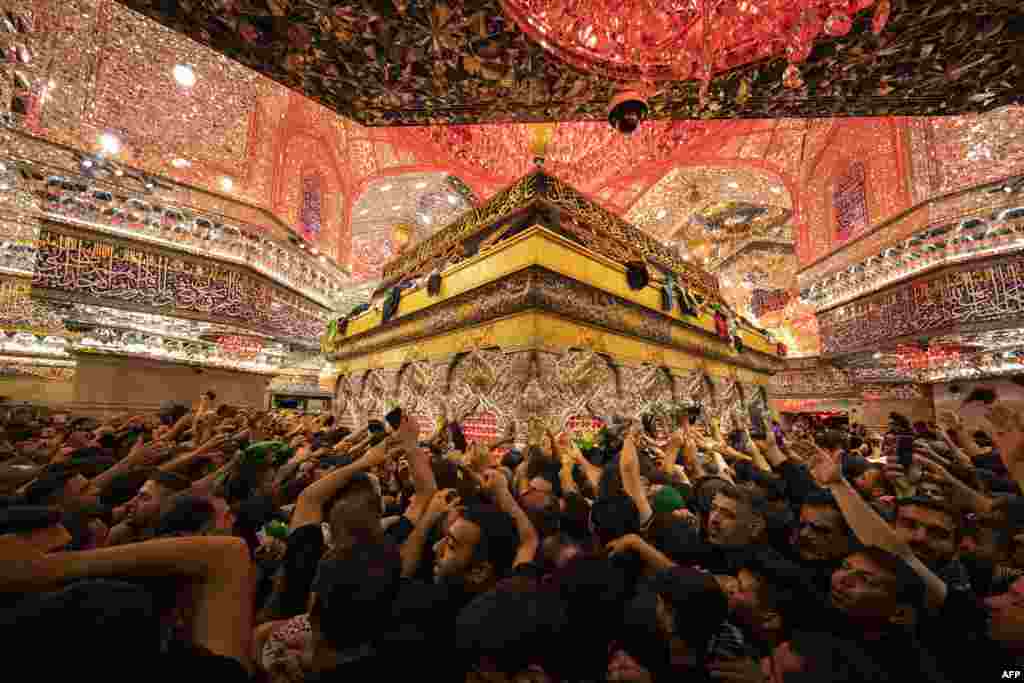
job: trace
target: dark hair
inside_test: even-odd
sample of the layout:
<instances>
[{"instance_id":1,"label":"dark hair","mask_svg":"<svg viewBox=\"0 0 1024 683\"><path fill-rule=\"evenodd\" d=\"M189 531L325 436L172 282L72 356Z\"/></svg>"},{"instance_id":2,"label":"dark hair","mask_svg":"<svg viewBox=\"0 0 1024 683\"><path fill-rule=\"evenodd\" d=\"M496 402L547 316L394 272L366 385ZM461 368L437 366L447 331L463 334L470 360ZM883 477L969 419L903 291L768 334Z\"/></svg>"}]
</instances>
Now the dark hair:
<instances>
[{"instance_id":1,"label":"dark hair","mask_svg":"<svg viewBox=\"0 0 1024 683\"><path fill-rule=\"evenodd\" d=\"M554 574L554 587L564 602L567 616L573 628L573 641L575 645L571 664L573 670L566 680L603 680L607 664L607 646L619 628L619 624L607 615L621 615L633 587L627 573L622 567L606 558L588 555L579 555Z\"/></svg>"},{"instance_id":2,"label":"dark hair","mask_svg":"<svg viewBox=\"0 0 1024 683\"><path fill-rule=\"evenodd\" d=\"M63 494L67 481L77 474L72 470L64 467L56 467L37 479L27 488L23 497L26 504L31 505L45 505L57 502Z\"/></svg>"},{"instance_id":3,"label":"dark hair","mask_svg":"<svg viewBox=\"0 0 1024 683\"><path fill-rule=\"evenodd\" d=\"M561 517L559 500L555 499L549 499L541 509L527 508L524 507L524 511L540 537L542 539L555 534L559 532L561 528Z\"/></svg>"},{"instance_id":4,"label":"dark hair","mask_svg":"<svg viewBox=\"0 0 1024 683\"><path fill-rule=\"evenodd\" d=\"M659 572L645 581L639 596L649 592L659 596L674 607L674 634L686 642L696 653L699 665L703 665L707 652L707 646L728 616L728 601L712 574L705 574L693 569L683 569L677 567ZM635 611L633 619L639 617L648 624L647 631L652 630L651 620L655 618L656 612L649 597L641 597L633 603L639 610ZM641 617L640 611L647 612L646 616Z\"/></svg>"},{"instance_id":5,"label":"dark hair","mask_svg":"<svg viewBox=\"0 0 1024 683\"><path fill-rule=\"evenodd\" d=\"M816 435L815 441L821 448L828 451L841 450L846 449L848 442L847 435L837 430L830 429Z\"/></svg>"},{"instance_id":6,"label":"dark hair","mask_svg":"<svg viewBox=\"0 0 1024 683\"><path fill-rule=\"evenodd\" d=\"M639 531L641 522L638 510L633 500L625 494L598 498L591 507L590 514L590 520L594 530L602 546L615 539L630 533L635 533Z\"/></svg>"},{"instance_id":7,"label":"dark hair","mask_svg":"<svg viewBox=\"0 0 1024 683\"><path fill-rule=\"evenodd\" d=\"M730 484L721 488L717 493L736 501L738 505L744 507L747 515L755 515L764 518L768 515L767 501L764 496L757 491L747 488L736 486Z\"/></svg>"},{"instance_id":8,"label":"dark hair","mask_svg":"<svg viewBox=\"0 0 1024 683\"><path fill-rule=\"evenodd\" d=\"M838 503L831 492L826 489L812 489L804 498L801 505L825 507L831 507L839 511Z\"/></svg>"},{"instance_id":9,"label":"dark hair","mask_svg":"<svg viewBox=\"0 0 1024 683\"><path fill-rule=\"evenodd\" d=\"M216 510L213 504L207 497L191 494L183 493L175 496L170 500L156 527L156 536L165 536L197 535L206 532L216 520Z\"/></svg>"},{"instance_id":10,"label":"dark hair","mask_svg":"<svg viewBox=\"0 0 1024 683\"><path fill-rule=\"evenodd\" d=\"M347 549L342 555L322 561L313 588L318 595L308 616L330 646L337 650L344 650L363 643L375 643L391 625L392 606L397 596L401 579L401 559L396 546L390 543L364 542Z\"/></svg>"},{"instance_id":11,"label":"dark hair","mask_svg":"<svg viewBox=\"0 0 1024 683\"><path fill-rule=\"evenodd\" d=\"M528 462L526 473L527 480L531 480L535 478L542 478L551 484L552 488L552 495L556 498L560 498L562 494L561 480L559 474L560 466L558 463L545 459L531 458Z\"/></svg>"},{"instance_id":12,"label":"dark hair","mask_svg":"<svg viewBox=\"0 0 1024 683\"><path fill-rule=\"evenodd\" d=\"M154 481L160 485L173 491L178 492L184 491L190 488L191 484L188 479L180 475L170 472L163 471L158 469L151 470L147 479Z\"/></svg>"},{"instance_id":13,"label":"dark hair","mask_svg":"<svg viewBox=\"0 0 1024 683\"><path fill-rule=\"evenodd\" d=\"M610 463L604 466L598 484L597 498L599 499L615 497L626 494L622 480L617 458Z\"/></svg>"},{"instance_id":14,"label":"dark hair","mask_svg":"<svg viewBox=\"0 0 1024 683\"><path fill-rule=\"evenodd\" d=\"M12 533L25 533L54 526L62 521L62 513L59 509L42 506L12 506L0 509L0 535Z\"/></svg>"},{"instance_id":15,"label":"dark hair","mask_svg":"<svg viewBox=\"0 0 1024 683\"><path fill-rule=\"evenodd\" d=\"M354 475L348 482L326 501L323 507L324 518L332 525L332 531L337 531L336 522L341 521L335 517L343 511L343 517L346 524L345 531L364 540L379 537L381 502L379 494L368 474L361 472ZM341 506L336 513L335 508L340 504Z\"/></svg>"},{"instance_id":16,"label":"dark hair","mask_svg":"<svg viewBox=\"0 0 1024 683\"><path fill-rule=\"evenodd\" d=\"M715 495L724 488L728 488L732 486L727 480L717 476L706 476L695 482L694 490L693 503L696 511L706 515L711 510L711 504Z\"/></svg>"},{"instance_id":17,"label":"dark hair","mask_svg":"<svg viewBox=\"0 0 1024 683\"><path fill-rule=\"evenodd\" d=\"M90 579L76 582L58 592L40 595L38 600L31 601L31 609L19 609L15 630L8 627L12 624L4 618L3 631L13 637L4 641L13 652L31 652L34 645L52 638L61 643L62 658L39 658L32 666L36 673L49 680L59 669L66 672L67 660L64 656L72 657L81 664L95 661L90 658L114 641L125 647L131 658L91 667L98 672L101 665L107 678L113 673L116 680L129 672L126 662L139 658L160 657L160 622L157 604L151 591L133 583L109 580ZM28 649L19 648L23 642Z\"/></svg>"},{"instance_id":18,"label":"dark hair","mask_svg":"<svg viewBox=\"0 0 1024 683\"><path fill-rule=\"evenodd\" d=\"M225 497L231 504L245 500L254 494L258 488L263 478L271 467L270 463L266 462L262 463L249 460L244 460L226 480L224 490Z\"/></svg>"},{"instance_id":19,"label":"dark hair","mask_svg":"<svg viewBox=\"0 0 1024 683\"><path fill-rule=\"evenodd\" d=\"M907 604L917 608L923 607L925 601L926 587L925 583L909 564L901 558L883 549L873 546L863 546L854 553L864 555L887 572L893 574L896 580L896 589L894 597L897 603Z\"/></svg>"},{"instance_id":20,"label":"dark hair","mask_svg":"<svg viewBox=\"0 0 1024 683\"><path fill-rule=\"evenodd\" d=\"M474 563L489 562L494 568L495 573L500 576L511 567L518 548L519 539L514 523L508 515L491 504L474 502L467 506L462 516L464 520L476 524L480 530L480 538L474 552Z\"/></svg>"},{"instance_id":21,"label":"dark hair","mask_svg":"<svg viewBox=\"0 0 1024 683\"><path fill-rule=\"evenodd\" d=\"M540 664L548 671L551 667L551 662L559 652L558 643L568 623L565 607L555 595L514 585L504 585L477 597L460 612L456 620L456 649L473 669L483 661L503 672L514 675L532 664Z\"/></svg>"},{"instance_id":22,"label":"dark hair","mask_svg":"<svg viewBox=\"0 0 1024 683\"><path fill-rule=\"evenodd\" d=\"M124 504L131 500L149 477L150 472L145 470L126 472L118 475L111 480L100 494L100 503L106 507L115 507Z\"/></svg>"},{"instance_id":23,"label":"dark hair","mask_svg":"<svg viewBox=\"0 0 1024 683\"><path fill-rule=\"evenodd\" d=\"M792 648L805 662L803 671L785 674L785 683L870 683L890 680L885 663L873 658L859 643L841 639L826 630L793 632L789 642Z\"/></svg>"},{"instance_id":24,"label":"dark hair","mask_svg":"<svg viewBox=\"0 0 1024 683\"><path fill-rule=\"evenodd\" d=\"M463 502L477 497L479 491L474 479L461 473L459 465L443 457L437 456L431 459L431 466L439 490L448 489L454 489Z\"/></svg>"}]
</instances>

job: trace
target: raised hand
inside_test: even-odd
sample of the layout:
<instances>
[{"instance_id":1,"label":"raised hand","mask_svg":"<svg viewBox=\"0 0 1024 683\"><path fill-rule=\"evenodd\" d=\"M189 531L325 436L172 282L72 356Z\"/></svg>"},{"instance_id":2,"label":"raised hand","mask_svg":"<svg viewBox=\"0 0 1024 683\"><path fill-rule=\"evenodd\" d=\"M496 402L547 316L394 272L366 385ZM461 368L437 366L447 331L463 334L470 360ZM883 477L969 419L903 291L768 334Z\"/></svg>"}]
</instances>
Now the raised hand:
<instances>
[{"instance_id":1,"label":"raised hand","mask_svg":"<svg viewBox=\"0 0 1024 683\"><path fill-rule=\"evenodd\" d=\"M641 538L635 534L628 534L613 540L606 545L605 548L611 558L612 557L626 553L633 552L639 544L643 542Z\"/></svg>"},{"instance_id":2,"label":"raised hand","mask_svg":"<svg viewBox=\"0 0 1024 683\"><path fill-rule=\"evenodd\" d=\"M172 452L173 446L159 442L153 442L142 447L137 453L135 458L135 462L142 467L152 467L157 465L164 461Z\"/></svg>"},{"instance_id":3,"label":"raised hand","mask_svg":"<svg viewBox=\"0 0 1024 683\"><path fill-rule=\"evenodd\" d=\"M999 448L1000 457L1009 468L1010 463L1019 463L1024 457L1024 426L1016 412L1004 405L998 403L987 410L986 418L993 428L993 440Z\"/></svg>"},{"instance_id":4,"label":"raised hand","mask_svg":"<svg viewBox=\"0 0 1024 683\"><path fill-rule=\"evenodd\" d=\"M501 496L510 494L509 483L505 475L501 472L495 469L490 469L483 473L482 483L484 491L488 493L492 498L496 500Z\"/></svg>"},{"instance_id":5,"label":"raised hand","mask_svg":"<svg viewBox=\"0 0 1024 683\"><path fill-rule=\"evenodd\" d=\"M810 468L810 472L819 485L825 488L842 482L842 471L838 456L833 456L825 452L819 451L812 462Z\"/></svg>"},{"instance_id":6,"label":"raised hand","mask_svg":"<svg viewBox=\"0 0 1024 683\"><path fill-rule=\"evenodd\" d=\"M458 509L461 502L460 498L456 494L454 489L444 489L436 492L428 505L425 515L430 519L435 521L440 519L454 510Z\"/></svg>"}]
</instances>

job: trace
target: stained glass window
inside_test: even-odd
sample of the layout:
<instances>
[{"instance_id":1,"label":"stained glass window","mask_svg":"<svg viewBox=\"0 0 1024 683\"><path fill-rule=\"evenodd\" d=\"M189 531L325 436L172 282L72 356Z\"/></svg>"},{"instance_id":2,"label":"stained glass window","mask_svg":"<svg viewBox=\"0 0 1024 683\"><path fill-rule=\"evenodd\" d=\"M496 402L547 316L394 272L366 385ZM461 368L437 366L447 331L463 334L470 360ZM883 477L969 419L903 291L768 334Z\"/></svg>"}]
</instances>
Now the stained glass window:
<instances>
[{"instance_id":1,"label":"stained glass window","mask_svg":"<svg viewBox=\"0 0 1024 683\"><path fill-rule=\"evenodd\" d=\"M322 211L321 179L319 175L310 175L302 177L302 193L303 197L300 218L301 229L307 238L313 238L319 235L321 229Z\"/></svg>"},{"instance_id":2,"label":"stained glass window","mask_svg":"<svg viewBox=\"0 0 1024 683\"><path fill-rule=\"evenodd\" d=\"M868 226L868 221L865 184L865 168L863 162L856 162L850 165L845 175L836 182L833 194L833 202L837 231L837 240L845 241Z\"/></svg>"}]
</instances>

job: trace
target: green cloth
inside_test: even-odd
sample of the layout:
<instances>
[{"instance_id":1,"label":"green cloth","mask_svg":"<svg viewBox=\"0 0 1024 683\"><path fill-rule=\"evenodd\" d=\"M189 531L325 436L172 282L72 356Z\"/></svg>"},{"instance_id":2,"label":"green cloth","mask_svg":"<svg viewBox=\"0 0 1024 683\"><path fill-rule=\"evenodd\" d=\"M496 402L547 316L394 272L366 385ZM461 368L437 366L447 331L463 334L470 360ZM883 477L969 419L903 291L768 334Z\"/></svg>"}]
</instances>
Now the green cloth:
<instances>
[{"instance_id":1,"label":"green cloth","mask_svg":"<svg viewBox=\"0 0 1024 683\"><path fill-rule=\"evenodd\" d=\"M665 486L659 490L651 500L651 507L657 513L670 513L685 506L685 502L681 493L675 487Z\"/></svg>"},{"instance_id":2,"label":"green cloth","mask_svg":"<svg viewBox=\"0 0 1024 683\"><path fill-rule=\"evenodd\" d=\"M251 444L245 449L242 455L242 461L246 463L261 464L279 465L290 459L295 452L285 442L279 441L263 441Z\"/></svg>"},{"instance_id":3,"label":"green cloth","mask_svg":"<svg viewBox=\"0 0 1024 683\"><path fill-rule=\"evenodd\" d=\"M282 522L275 520L265 525L264 532L271 537L286 540L288 536L288 526Z\"/></svg>"}]
</instances>

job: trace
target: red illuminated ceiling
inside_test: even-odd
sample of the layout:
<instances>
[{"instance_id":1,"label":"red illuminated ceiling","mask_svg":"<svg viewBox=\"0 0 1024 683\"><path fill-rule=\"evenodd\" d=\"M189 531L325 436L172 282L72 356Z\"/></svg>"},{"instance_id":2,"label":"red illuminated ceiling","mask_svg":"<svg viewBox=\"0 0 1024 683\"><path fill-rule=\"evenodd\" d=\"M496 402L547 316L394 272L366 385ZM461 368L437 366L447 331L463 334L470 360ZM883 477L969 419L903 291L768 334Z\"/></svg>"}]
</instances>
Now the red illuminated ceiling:
<instances>
[{"instance_id":1,"label":"red illuminated ceiling","mask_svg":"<svg viewBox=\"0 0 1024 683\"><path fill-rule=\"evenodd\" d=\"M24 38L34 56L31 63L17 67L31 81L37 100L29 125L32 132L77 148L95 151L100 133L113 132L121 138L123 162L271 210L294 227L300 218L304 177L317 176L323 189L322 222L317 242L320 250L372 278L370 262L379 257L368 235L386 234L393 216L414 216L422 193L433 192L403 178L456 176L481 200L522 175L531 166L530 129L526 124L401 127L363 127L110 0L32 0L4 5L33 11L32 31ZM604 205L665 235L669 227L654 224L692 214L686 191L669 189L673 177L686 177L701 168L714 169L719 179L706 202L737 200L780 206L793 214L784 228L802 266L860 236L861 227L845 235L836 229L833 207L835 181L862 163L868 225L876 225L927 198L962 187L1024 171L1024 110L1011 106L982 116L927 118L684 120L646 122L634 136L624 138L600 121L557 122L547 153L546 167ZM176 64L189 64L198 78L193 88L182 88L171 76ZM805 310L785 310L786 324L812 334ZM391 179L406 189L390 204L373 197ZM352 248L355 227L364 235L357 251ZM517 108L516 100L502 100L489 106ZM377 255L360 265L358 252ZM476 95L484 102L494 94L481 89ZM370 206L375 215L355 215ZM372 218L372 229L358 227Z\"/></svg>"},{"instance_id":2,"label":"red illuminated ceiling","mask_svg":"<svg viewBox=\"0 0 1024 683\"><path fill-rule=\"evenodd\" d=\"M741 0L735 3L710 0L501 0L502 9L526 35L559 58L584 72L595 72L621 80L669 81L704 80L737 67L785 55L793 64L805 61L810 55L816 38L841 37L851 33L857 13L876 4L874 0ZM881 34L890 18L891 2L882 0L873 12L873 32Z\"/></svg>"}]
</instances>

